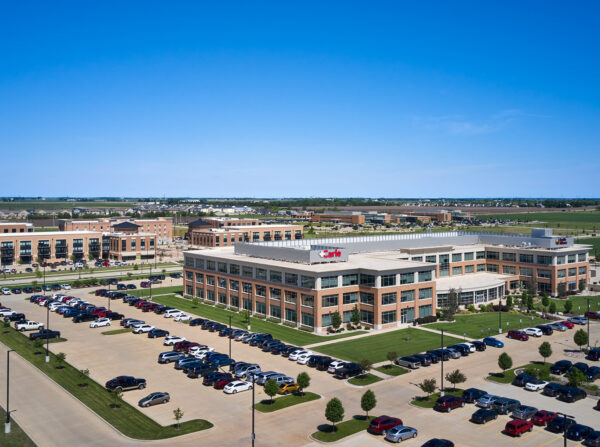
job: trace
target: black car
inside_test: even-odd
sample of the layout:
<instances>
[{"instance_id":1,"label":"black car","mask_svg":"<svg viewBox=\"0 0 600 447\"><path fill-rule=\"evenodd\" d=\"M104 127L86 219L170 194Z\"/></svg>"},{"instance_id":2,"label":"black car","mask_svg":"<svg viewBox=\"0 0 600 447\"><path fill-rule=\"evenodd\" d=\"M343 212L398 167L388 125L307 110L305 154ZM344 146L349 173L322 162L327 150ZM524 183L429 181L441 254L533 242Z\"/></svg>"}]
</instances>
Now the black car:
<instances>
[{"instance_id":1,"label":"black car","mask_svg":"<svg viewBox=\"0 0 600 447\"><path fill-rule=\"evenodd\" d=\"M313 355L309 357L307 364L307 366L312 367L316 367L319 361L324 360L322 359L327 359L331 360L331 358L327 356L319 355Z\"/></svg>"},{"instance_id":2,"label":"black car","mask_svg":"<svg viewBox=\"0 0 600 447\"><path fill-rule=\"evenodd\" d=\"M536 378L530 375L523 373L521 373L516 376L512 383L514 385L520 387L524 387L528 382L536 379Z\"/></svg>"},{"instance_id":3,"label":"black car","mask_svg":"<svg viewBox=\"0 0 600 447\"><path fill-rule=\"evenodd\" d=\"M587 397L587 393L583 390L578 388L572 387L564 387L559 394L558 399L565 402L572 403Z\"/></svg>"},{"instance_id":4,"label":"black car","mask_svg":"<svg viewBox=\"0 0 600 447\"><path fill-rule=\"evenodd\" d=\"M425 366L423 367L430 366L433 362L433 356L432 356L428 354L415 354L411 356L419 360L421 366Z\"/></svg>"},{"instance_id":5,"label":"black car","mask_svg":"<svg viewBox=\"0 0 600 447\"><path fill-rule=\"evenodd\" d=\"M107 313L106 311L105 317L110 319L111 320L119 320L123 319L124 315L113 311L108 311Z\"/></svg>"},{"instance_id":6,"label":"black car","mask_svg":"<svg viewBox=\"0 0 600 447\"><path fill-rule=\"evenodd\" d=\"M4 321L14 322L17 321L25 320L25 314L21 313L14 313L16 314L9 315L4 317Z\"/></svg>"},{"instance_id":7,"label":"black car","mask_svg":"<svg viewBox=\"0 0 600 447\"><path fill-rule=\"evenodd\" d=\"M591 447L600 447L600 431L594 431L589 434L588 435L585 440L585 445Z\"/></svg>"},{"instance_id":8,"label":"black car","mask_svg":"<svg viewBox=\"0 0 600 447\"><path fill-rule=\"evenodd\" d=\"M445 439L433 438L432 438L422 445L421 447L454 447L454 443L451 441Z\"/></svg>"},{"instance_id":9,"label":"black car","mask_svg":"<svg viewBox=\"0 0 600 447\"><path fill-rule=\"evenodd\" d=\"M27 294L34 293L34 288L32 287L24 287L23 290L23 292Z\"/></svg>"},{"instance_id":10,"label":"black car","mask_svg":"<svg viewBox=\"0 0 600 447\"><path fill-rule=\"evenodd\" d=\"M221 329L220 328L218 335L221 337L227 337L233 330L232 328L226 327Z\"/></svg>"},{"instance_id":11,"label":"black car","mask_svg":"<svg viewBox=\"0 0 600 447\"><path fill-rule=\"evenodd\" d=\"M537 328L541 330L544 335L552 335L553 333L553 328L548 325L538 325Z\"/></svg>"},{"instance_id":12,"label":"black car","mask_svg":"<svg viewBox=\"0 0 600 447\"><path fill-rule=\"evenodd\" d=\"M585 374L588 380L588 381L592 382L600 378L600 367L595 366L591 366L593 367L588 368Z\"/></svg>"},{"instance_id":13,"label":"black car","mask_svg":"<svg viewBox=\"0 0 600 447\"><path fill-rule=\"evenodd\" d=\"M471 421L475 423L482 424L498 418L498 414L494 411L489 409L479 408L471 417Z\"/></svg>"},{"instance_id":14,"label":"black car","mask_svg":"<svg viewBox=\"0 0 600 447\"><path fill-rule=\"evenodd\" d=\"M223 378L231 378L233 374L218 372L212 372L205 375L204 374L203 381L203 385L208 386L212 386L216 383L215 382Z\"/></svg>"},{"instance_id":15,"label":"black car","mask_svg":"<svg viewBox=\"0 0 600 447\"><path fill-rule=\"evenodd\" d=\"M592 348L588 353L588 354L586 357L586 359L594 361L596 361L600 360L600 348ZM29 293L31 292L26 292Z\"/></svg>"},{"instance_id":16,"label":"black car","mask_svg":"<svg viewBox=\"0 0 600 447\"><path fill-rule=\"evenodd\" d=\"M473 340L475 341L471 341L470 343L475 346L477 352L478 351L485 351L487 347L487 346L484 342L477 340Z\"/></svg>"},{"instance_id":17,"label":"black car","mask_svg":"<svg viewBox=\"0 0 600 447\"><path fill-rule=\"evenodd\" d=\"M576 441L580 441L584 439L594 431L591 427L576 423L569 426L566 432L566 437L571 440Z\"/></svg>"},{"instance_id":18,"label":"black car","mask_svg":"<svg viewBox=\"0 0 600 447\"><path fill-rule=\"evenodd\" d=\"M202 325L202 323L206 320L201 318L200 318L196 318L189 321L189 326L197 326ZM156 308L155 311L156 313Z\"/></svg>"},{"instance_id":19,"label":"black car","mask_svg":"<svg viewBox=\"0 0 600 447\"><path fill-rule=\"evenodd\" d=\"M278 343L278 344L271 346L270 349L271 354L276 355L277 355L281 354L282 350L283 350L288 346L282 343Z\"/></svg>"},{"instance_id":20,"label":"black car","mask_svg":"<svg viewBox=\"0 0 600 447\"><path fill-rule=\"evenodd\" d=\"M345 379L356 376L360 375L363 371L360 365L355 363L346 363L345 366L337 370L334 375L337 378L341 379Z\"/></svg>"},{"instance_id":21,"label":"black car","mask_svg":"<svg viewBox=\"0 0 600 447\"><path fill-rule=\"evenodd\" d=\"M137 389L144 389L146 386L146 380L142 378L135 378L131 376L119 376L106 382L105 386L108 391L113 391L119 389L122 391Z\"/></svg>"},{"instance_id":22,"label":"black car","mask_svg":"<svg viewBox=\"0 0 600 447\"><path fill-rule=\"evenodd\" d=\"M127 286L124 284L121 283L117 284L117 290L127 290Z\"/></svg>"},{"instance_id":23,"label":"black car","mask_svg":"<svg viewBox=\"0 0 600 447\"><path fill-rule=\"evenodd\" d=\"M470 354L470 350L468 346L463 344L457 344L449 347L459 352L460 352L461 356L467 356Z\"/></svg>"},{"instance_id":24,"label":"black car","mask_svg":"<svg viewBox=\"0 0 600 447\"><path fill-rule=\"evenodd\" d=\"M148 333L148 338L152 338L165 337L169 335L169 331L164 330L156 328L151 330Z\"/></svg>"},{"instance_id":25,"label":"black car","mask_svg":"<svg viewBox=\"0 0 600 447\"><path fill-rule=\"evenodd\" d=\"M315 364L315 368L320 371L327 371L333 359L329 357L322 357L321 359L317 360Z\"/></svg>"},{"instance_id":26,"label":"black car","mask_svg":"<svg viewBox=\"0 0 600 447\"><path fill-rule=\"evenodd\" d=\"M201 377L211 372L214 372L218 370L218 368L216 365L209 363L205 363L194 366L187 371L187 376L190 378L196 378Z\"/></svg>"},{"instance_id":27,"label":"black car","mask_svg":"<svg viewBox=\"0 0 600 447\"><path fill-rule=\"evenodd\" d=\"M94 314L90 313L83 313L73 317L72 320L75 323L85 322L88 321L92 321L98 318L98 316Z\"/></svg>"},{"instance_id":28,"label":"black car","mask_svg":"<svg viewBox=\"0 0 600 447\"><path fill-rule=\"evenodd\" d=\"M486 391L475 388L470 388L463 391L462 396L465 402L469 403L473 403L481 397L488 393Z\"/></svg>"},{"instance_id":29,"label":"black car","mask_svg":"<svg viewBox=\"0 0 600 447\"><path fill-rule=\"evenodd\" d=\"M128 303L130 306L134 306L140 301L142 301L142 299L138 297L137 297L133 299L130 299Z\"/></svg>"},{"instance_id":30,"label":"black car","mask_svg":"<svg viewBox=\"0 0 600 447\"><path fill-rule=\"evenodd\" d=\"M547 430L556 433L561 433L567 428L576 423L575 419L560 417L560 416L553 419L547 423Z\"/></svg>"},{"instance_id":31,"label":"black car","mask_svg":"<svg viewBox=\"0 0 600 447\"><path fill-rule=\"evenodd\" d=\"M552 365L550 368L550 373L556 375L561 375L566 373L572 365L572 362L568 360L560 360Z\"/></svg>"},{"instance_id":32,"label":"black car","mask_svg":"<svg viewBox=\"0 0 600 447\"><path fill-rule=\"evenodd\" d=\"M59 332L61 331L56 331L48 329L40 329L39 331L35 333L31 333L29 336L30 340L45 339L49 339L60 338L61 333Z\"/></svg>"},{"instance_id":33,"label":"black car","mask_svg":"<svg viewBox=\"0 0 600 447\"><path fill-rule=\"evenodd\" d=\"M561 391L565 388L565 386L557 383L551 382L544 387L542 391L542 394L550 397L555 397L559 396Z\"/></svg>"},{"instance_id":34,"label":"black car","mask_svg":"<svg viewBox=\"0 0 600 447\"><path fill-rule=\"evenodd\" d=\"M579 369L584 375L586 373L589 367L586 363L580 362L576 362L578 363L574 363L570 369L566 372L568 373L570 372L575 368Z\"/></svg>"},{"instance_id":35,"label":"black car","mask_svg":"<svg viewBox=\"0 0 600 447\"><path fill-rule=\"evenodd\" d=\"M295 346L288 345L285 349L282 350L281 355L283 357L289 357L290 354L299 350L301 350L303 349Z\"/></svg>"},{"instance_id":36,"label":"black car","mask_svg":"<svg viewBox=\"0 0 600 447\"><path fill-rule=\"evenodd\" d=\"M439 358L443 358L443 361L448 361L451 359L451 355L449 351L447 349L443 349L439 348L434 350L427 351L428 354L433 354L439 357Z\"/></svg>"},{"instance_id":37,"label":"black car","mask_svg":"<svg viewBox=\"0 0 600 447\"><path fill-rule=\"evenodd\" d=\"M217 332L227 327L227 326L221 323L217 323L213 325L212 325L208 328L209 332Z\"/></svg>"},{"instance_id":38,"label":"black car","mask_svg":"<svg viewBox=\"0 0 600 447\"><path fill-rule=\"evenodd\" d=\"M163 314L168 310L173 309L173 307L164 305L159 305L154 308L154 313L159 314Z\"/></svg>"}]
</instances>

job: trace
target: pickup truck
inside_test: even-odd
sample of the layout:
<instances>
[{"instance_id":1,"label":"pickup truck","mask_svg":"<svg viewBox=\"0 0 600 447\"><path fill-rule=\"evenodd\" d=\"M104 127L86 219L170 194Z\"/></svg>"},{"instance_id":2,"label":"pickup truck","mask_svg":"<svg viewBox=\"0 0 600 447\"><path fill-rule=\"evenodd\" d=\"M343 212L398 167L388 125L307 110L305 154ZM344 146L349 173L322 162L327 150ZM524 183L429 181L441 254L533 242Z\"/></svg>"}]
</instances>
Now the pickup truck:
<instances>
[{"instance_id":1,"label":"pickup truck","mask_svg":"<svg viewBox=\"0 0 600 447\"><path fill-rule=\"evenodd\" d=\"M44 327L44 323L34 322L36 321L25 320L27 321L16 322L15 325L15 329L22 332L25 331L35 330L39 330L43 328Z\"/></svg>"},{"instance_id":2,"label":"pickup truck","mask_svg":"<svg viewBox=\"0 0 600 447\"><path fill-rule=\"evenodd\" d=\"M41 339L45 339L60 338L60 332L47 329L41 329L39 332L33 333L28 336L32 340Z\"/></svg>"}]
</instances>

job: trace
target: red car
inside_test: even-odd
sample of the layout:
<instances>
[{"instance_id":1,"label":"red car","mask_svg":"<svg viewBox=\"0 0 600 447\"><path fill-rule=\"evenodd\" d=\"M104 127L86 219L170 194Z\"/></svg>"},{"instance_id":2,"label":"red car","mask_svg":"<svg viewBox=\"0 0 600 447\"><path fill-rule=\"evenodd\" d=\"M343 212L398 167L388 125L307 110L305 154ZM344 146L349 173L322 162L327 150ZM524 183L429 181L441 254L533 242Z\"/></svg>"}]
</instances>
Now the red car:
<instances>
[{"instance_id":1,"label":"red car","mask_svg":"<svg viewBox=\"0 0 600 447\"><path fill-rule=\"evenodd\" d=\"M110 265L110 263L106 261L104 261L103 263L102 261L102 266L105 267L109 267Z\"/></svg>"},{"instance_id":2,"label":"red car","mask_svg":"<svg viewBox=\"0 0 600 447\"><path fill-rule=\"evenodd\" d=\"M464 399L461 397L451 396L450 394L445 396L441 397L437 400L435 404L434 409L435 410L443 412L449 412L453 409L461 407L464 407L465 403Z\"/></svg>"},{"instance_id":3,"label":"red car","mask_svg":"<svg viewBox=\"0 0 600 447\"><path fill-rule=\"evenodd\" d=\"M105 312L108 310L104 307L98 307L94 309L93 309L91 313L95 315L99 316L100 313Z\"/></svg>"},{"instance_id":4,"label":"red car","mask_svg":"<svg viewBox=\"0 0 600 447\"><path fill-rule=\"evenodd\" d=\"M536 412L532 418L531 417L531 422L536 425L541 426L545 426L549 422L555 418L558 417L558 414L553 412L544 410L539 410L541 411Z\"/></svg>"},{"instance_id":5,"label":"red car","mask_svg":"<svg viewBox=\"0 0 600 447\"><path fill-rule=\"evenodd\" d=\"M144 300L141 300L134 304L136 305L133 305L137 308L142 308L143 305L148 303L148 302Z\"/></svg>"},{"instance_id":6,"label":"red car","mask_svg":"<svg viewBox=\"0 0 600 447\"><path fill-rule=\"evenodd\" d=\"M560 321L559 323L565 326L570 329L573 329L574 327L574 323L570 321L566 320L564 321Z\"/></svg>"},{"instance_id":7,"label":"red car","mask_svg":"<svg viewBox=\"0 0 600 447\"><path fill-rule=\"evenodd\" d=\"M107 289L97 289L95 292L95 296L102 296L103 294L103 293L107 292Z\"/></svg>"},{"instance_id":8,"label":"red car","mask_svg":"<svg viewBox=\"0 0 600 447\"><path fill-rule=\"evenodd\" d=\"M150 282L146 281L142 281L140 284L140 287L143 288L149 288L150 286Z\"/></svg>"},{"instance_id":9,"label":"red car","mask_svg":"<svg viewBox=\"0 0 600 447\"><path fill-rule=\"evenodd\" d=\"M145 302L141 307L141 310L144 312L148 312L154 310L154 308L158 306L158 304L149 302Z\"/></svg>"},{"instance_id":10,"label":"red car","mask_svg":"<svg viewBox=\"0 0 600 447\"><path fill-rule=\"evenodd\" d=\"M376 418L372 420L367 430L369 432L375 434L384 434L389 430L394 427L398 425L404 425L401 419L384 415Z\"/></svg>"},{"instance_id":11,"label":"red car","mask_svg":"<svg viewBox=\"0 0 600 447\"><path fill-rule=\"evenodd\" d=\"M189 352L192 347L198 346L202 347L206 347L206 345L202 345L198 343L194 342L188 342L188 343L184 350L185 350L186 353L190 353Z\"/></svg>"},{"instance_id":12,"label":"red car","mask_svg":"<svg viewBox=\"0 0 600 447\"><path fill-rule=\"evenodd\" d=\"M520 419L514 419L507 423L505 427L505 432L512 436L521 436L521 434L527 432L532 431L534 425L529 421L524 420Z\"/></svg>"},{"instance_id":13,"label":"red car","mask_svg":"<svg viewBox=\"0 0 600 447\"><path fill-rule=\"evenodd\" d=\"M508 338L519 340L526 341L530 338L529 337L525 332L518 330L509 330L507 337Z\"/></svg>"},{"instance_id":14,"label":"red car","mask_svg":"<svg viewBox=\"0 0 600 447\"><path fill-rule=\"evenodd\" d=\"M596 410L600 410L600 400L598 401L597 402L597 403L595 407Z\"/></svg>"},{"instance_id":15,"label":"red car","mask_svg":"<svg viewBox=\"0 0 600 447\"><path fill-rule=\"evenodd\" d=\"M586 311L584 315L586 318L593 319L600 319L600 312L592 311Z\"/></svg>"},{"instance_id":16,"label":"red car","mask_svg":"<svg viewBox=\"0 0 600 447\"><path fill-rule=\"evenodd\" d=\"M173 348L175 349L172 349L178 352L182 352L188 349L187 348L187 347L193 345L197 345L199 344L188 341L183 341L176 343Z\"/></svg>"},{"instance_id":17,"label":"red car","mask_svg":"<svg viewBox=\"0 0 600 447\"><path fill-rule=\"evenodd\" d=\"M226 385L238 379L234 378L235 377L223 377L215 382L214 384L214 388L217 389L223 389L225 386Z\"/></svg>"}]
</instances>

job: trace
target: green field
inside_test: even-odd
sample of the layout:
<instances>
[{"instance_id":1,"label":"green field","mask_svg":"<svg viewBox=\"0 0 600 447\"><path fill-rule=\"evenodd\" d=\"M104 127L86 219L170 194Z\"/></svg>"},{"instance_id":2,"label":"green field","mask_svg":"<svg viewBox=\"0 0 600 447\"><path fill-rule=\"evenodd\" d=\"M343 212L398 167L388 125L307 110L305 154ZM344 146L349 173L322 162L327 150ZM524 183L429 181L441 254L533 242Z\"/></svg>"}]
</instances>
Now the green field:
<instances>
[{"instance_id":1,"label":"green field","mask_svg":"<svg viewBox=\"0 0 600 447\"><path fill-rule=\"evenodd\" d=\"M498 335L499 316L495 311L488 313L480 313L468 315L455 315L455 322L449 323L432 323L425 326L432 329L442 330L461 336L466 333L467 337L475 339L484 337ZM501 317L503 333L506 333L510 329L520 329L545 323L548 321L536 317L532 318L524 315L503 312Z\"/></svg>"},{"instance_id":2,"label":"green field","mask_svg":"<svg viewBox=\"0 0 600 447\"><path fill-rule=\"evenodd\" d=\"M407 328L385 333L373 335L352 340L343 341L313 348L313 350L338 358L358 362L366 358L373 363L386 361L388 352L395 351L399 357L441 347L441 342L440 335L427 331L411 328ZM447 336L443 338L445 346L462 342L462 339Z\"/></svg>"},{"instance_id":3,"label":"green field","mask_svg":"<svg viewBox=\"0 0 600 447\"><path fill-rule=\"evenodd\" d=\"M36 445L27 435L14 420L11 419L11 434L5 434L3 429L0 432L0 446L5 447L36 447ZM6 413L4 408L0 407L0 420L5 421L6 417Z\"/></svg>"},{"instance_id":4,"label":"green field","mask_svg":"<svg viewBox=\"0 0 600 447\"><path fill-rule=\"evenodd\" d=\"M590 311L600 311L600 296L572 296L567 298L573 302L573 308L571 313L579 315L583 315L587 310L587 298L591 299L590 300ZM550 301L556 303L556 307L558 312L563 312L566 299L557 299L551 298ZM536 303L536 308L541 310L542 306L541 302Z\"/></svg>"},{"instance_id":5,"label":"green field","mask_svg":"<svg viewBox=\"0 0 600 447\"><path fill-rule=\"evenodd\" d=\"M320 399L322 397L317 394L309 392L305 392L304 395L298 394L292 394L285 396L274 398L271 404L270 399L266 399L256 404L255 405L256 410L266 413L275 411L292 406Z\"/></svg>"},{"instance_id":6,"label":"green field","mask_svg":"<svg viewBox=\"0 0 600 447\"><path fill-rule=\"evenodd\" d=\"M300 346L321 342L333 339L350 337L364 333L364 331L353 331L331 336L322 336L281 325L269 322L263 319L251 317L251 331L258 332L266 332L271 334L275 338L287 343L291 343ZM219 308L215 306L202 303L200 302L196 307L189 299L176 297L174 294L170 296L160 296L152 299L156 302L174 307L183 311L216 321L224 323L229 323L229 316L233 317L231 323L233 327L246 329L247 327L242 315L239 313Z\"/></svg>"},{"instance_id":7,"label":"green field","mask_svg":"<svg viewBox=\"0 0 600 447\"><path fill-rule=\"evenodd\" d=\"M358 376L350 378L348 381L350 384L358 386L365 386L384 380L380 377L369 373Z\"/></svg>"},{"instance_id":8,"label":"green field","mask_svg":"<svg viewBox=\"0 0 600 447\"><path fill-rule=\"evenodd\" d=\"M579 244L585 244L593 246L590 252L590 256L592 256L599 260L600 256L600 237L596 237L592 238L578 238L574 241Z\"/></svg>"},{"instance_id":9,"label":"green field","mask_svg":"<svg viewBox=\"0 0 600 447\"><path fill-rule=\"evenodd\" d=\"M148 288L142 288L130 290L127 291L129 294L140 297L149 297L151 291L153 297L159 295L174 294L178 292L183 293L183 286L172 286L162 287L152 287L152 289Z\"/></svg>"},{"instance_id":10,"label":"green field","mask_svg":"<svg viewBox=\"0 0 600 447\"><path fill-rule=\"evenodd\" d=\"M0 202L0 209L5 210L54 210L61 209L84 208L128 208L137 204L137 202L118 202L96 201L66 201L30 200L32 201L22 201Z\"/></svg>"},{"instance_id":11,"label":"green field","mask_svg":"<svg viewBox=\"0 0 600 447\"><path fill-rule=\"evenodd\" d=\"M512 220L516 222L531 222L535 221L545 223L554 228L573 228L595 230L600 230L600 211L571 211L567 212L546 212L524 213L494 214L484 214L476 216L480 219L485 220Z\"/></svg>"}]
</instances>

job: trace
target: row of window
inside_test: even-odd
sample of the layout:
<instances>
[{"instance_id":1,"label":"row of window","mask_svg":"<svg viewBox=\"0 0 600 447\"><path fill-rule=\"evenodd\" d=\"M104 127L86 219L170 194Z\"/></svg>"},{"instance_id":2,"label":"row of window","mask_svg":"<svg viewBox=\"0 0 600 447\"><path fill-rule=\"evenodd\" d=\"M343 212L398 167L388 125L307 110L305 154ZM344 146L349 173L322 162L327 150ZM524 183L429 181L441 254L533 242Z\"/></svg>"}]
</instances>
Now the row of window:
<instances>
[{"instance_id":1,"label":"row of window","mask_svg":"<svg viewBox=\"0 0 600 447\"><path fill-rule=\"evenodd\" d=\"M352 292L342 294L342 304L344 305L360 303L366 305L374 305L374 294L365 292ZM333 294L331 295L326 295L322 297L322 307L337 307L339 303L339 294ZM381 305L391 305L397 303L397 293L395 292L381 294ZM402 291L400 295L400 302L411 302L415 300L415 290L409 290L407 291ZM418 290L418 298L421 300L432 299L432 288L424 288Z\"/></svg>"}]
</instances>

